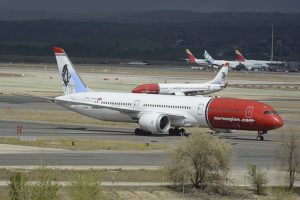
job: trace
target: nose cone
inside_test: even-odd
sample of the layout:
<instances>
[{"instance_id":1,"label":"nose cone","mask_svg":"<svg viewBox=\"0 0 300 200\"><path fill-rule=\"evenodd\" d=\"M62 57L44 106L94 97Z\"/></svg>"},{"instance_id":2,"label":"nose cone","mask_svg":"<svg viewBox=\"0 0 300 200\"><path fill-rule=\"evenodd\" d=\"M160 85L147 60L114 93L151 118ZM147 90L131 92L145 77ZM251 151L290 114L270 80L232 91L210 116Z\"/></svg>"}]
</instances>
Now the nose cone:
<instances>
[{"instance_id":1,"label":"nose cone","mask_svg":"<svg viewBox=\"0 0 300 200\"><path fill-rule=\"evenodd\" d=\"M142 93L157 94L159 93L159 85L157 84L143 84L136 87L137 88L132 89L132 93Z\"/></svg>"},{"instance_id":2,"label":"nose cone","mask_svg":"<svg viewBox=\"0 0 300 200\"><path fill-rule=\"evenodd\" d=\"M275 128L279 128L283 126L284 124L282 119L278 114L277 116L273 116L274 124L275 124Z\"/></svg>"},{"instance_id":3,"label":"nose cone","mask_svg":"<svg viewBox=\"0 0 300 200\"><path fill-rule=\"evenodd\" d=\"M133 93L142 93L143 89L142 85L140 85L135 88L130 91Z\"/></svg>"},{"instance_id":4,"label":"nose cone","mask_svg":"<svg viewBox=\"0 0 300 200\"><path fill-rule=\"evenodd\" d=\"M266 130L271 130L279 128L283 126L283 122L282 118L278 115L272 115L265 117L262 121L262 127Z\"/></svg>"}]
</instances>

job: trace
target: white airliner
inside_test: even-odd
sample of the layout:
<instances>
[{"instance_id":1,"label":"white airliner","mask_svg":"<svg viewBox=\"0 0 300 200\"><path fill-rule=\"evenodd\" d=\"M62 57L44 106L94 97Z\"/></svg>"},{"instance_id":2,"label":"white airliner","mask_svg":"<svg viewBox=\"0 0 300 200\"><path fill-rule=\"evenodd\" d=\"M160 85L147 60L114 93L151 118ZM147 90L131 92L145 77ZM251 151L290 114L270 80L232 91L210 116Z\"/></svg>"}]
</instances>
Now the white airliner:
<instances>
[{"instance_id":1,"label":"white airliner","mask_svg":"<svg viewBox=\"0 0 300 200\"><path fill-rule=\"evenodd\" d=\"M269 68L271 64L283 64L283 62L279 61L272 61L254 60L246 60L244 56L241 54L239 50L235 50L236 56L236 60L242 64L243 65L244 65L247 70L253 70L258 69L265 70Z\"/></svg>"},{"instance_id":2,"label":"white airliner","mask_svg":"<svg viewBox=\"0 0 300 200\"><path fill-rule=\"evenodd\" d=\"M283 124L281 117L276 113L272 107L264 103L251 100L228 98L194 97L196 96L179 96L152 94L119 93L113 92L93 92L86 86L76 71L63 49L54 46L54 50L57 60L60 78L61 78L64 95L51 99L54 102L68 109L93 118L109 121L117 121L135 123L140 124L140 129L135 130L136 135L142 132L153 133L161 133L168 132L172 135L176 134L185 134L185 130L181 127L205 127L219 131L229 131L233 129L258 131L258 139L262 140L265 133L269 130L281 127Z\"/></svg>"},{"instance_id":3,"label":"white airliner","mask_svg":"<svg viewBox=\"0 0 300 200\"><path fill-rule=\"evenodd\" d=\"M225 63L228 63L230 68L237 69L237 67L240 63L237 61L233 61L221 60L217 60L213 59L209 53L205 50L204 53L204 57L207 63L213 66L221 66Z\"/></svg>"},{"instance_id":4,"label":"white airliner","mask_svg":"<svg viewBox=\"0 0 300 200\"><path fill-rule=\"evenodd\" d=\"M214 60L205 49L204 54L204 58L206 59L199 59L194 56L189 49L186 49L187 57L188 55L187 61L191 63L195 63L199 65L204 66L212 67L216 69L218 69L226 63L228 63L230 68L232 68L236 69L236 68L239 64L239 62L235 61L218 60Z\"/></svg>"},{"instance_id":5,"label":"white airliner","mask_svg":"<svg viewBox=\"0 0 300 200\"><path fill-rule=\"evenodd\" d=\"M205 83L189 84L185 83L181 84L176 83L166 84L158 83L160 84L143 84L138 86L131 91L134 93L142 93L155 94L176 95L203 95L213 93L221 90L225 88L227 84L226 79L229 69L228 70L228 65L226 62L225 64L220 70L217 74L214 79L210 81Z\"/></svg>"},{"instance_id":6,"label":"white airliner","mask_svg":"<svg viewBox=\"0 0 300 200\"><path fill-rule=\"evenodd\" d=\"M186 51L187 55L187 62L192 63L193 63L197 64L201 66L208 67L209 65L205 59L199 59L195 57L189 49L184 50Z\"/></svg>"}]
</instances>

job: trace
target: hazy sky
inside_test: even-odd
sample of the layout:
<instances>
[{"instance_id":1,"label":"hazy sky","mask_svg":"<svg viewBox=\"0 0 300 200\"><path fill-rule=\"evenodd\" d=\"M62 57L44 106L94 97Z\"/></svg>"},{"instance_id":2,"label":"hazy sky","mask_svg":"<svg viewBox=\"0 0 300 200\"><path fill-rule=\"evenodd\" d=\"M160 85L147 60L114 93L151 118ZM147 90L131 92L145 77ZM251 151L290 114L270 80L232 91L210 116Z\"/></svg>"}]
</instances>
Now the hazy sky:
<instances>
[{"instance_id":1,"label":"hazy sky","mask_svg":"<svg viewBox=\"0 0 300 200\"><path fill-rule=\"evenodd\" d=\"M300 12L300 0L0 0L1 5L0 10L33 10L40 9L58 11L91 12L104 11L108 12L136 11L165 9L175 10L190 10L202 12L230 11L241 11L284 12Z\"/></svg>"}]
</instances>

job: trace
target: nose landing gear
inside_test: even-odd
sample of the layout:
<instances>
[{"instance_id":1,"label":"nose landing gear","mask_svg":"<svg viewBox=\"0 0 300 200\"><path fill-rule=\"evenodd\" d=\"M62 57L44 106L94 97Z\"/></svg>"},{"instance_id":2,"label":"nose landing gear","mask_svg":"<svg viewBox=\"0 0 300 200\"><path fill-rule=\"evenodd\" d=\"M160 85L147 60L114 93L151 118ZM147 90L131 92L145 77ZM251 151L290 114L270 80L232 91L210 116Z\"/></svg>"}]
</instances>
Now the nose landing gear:
<instances>
[{"instance_id":1,"label":"nose landing gear","mask_svg":"<svg viewBox=\"0 0 300 200\"><path fill-rule=\"evenodd\" d=\"M267 134L267 131L258 131L258 136L255 138L260 141L264 140L264 137L261 135L266 134Z\"/></svg>"}]
</instances>

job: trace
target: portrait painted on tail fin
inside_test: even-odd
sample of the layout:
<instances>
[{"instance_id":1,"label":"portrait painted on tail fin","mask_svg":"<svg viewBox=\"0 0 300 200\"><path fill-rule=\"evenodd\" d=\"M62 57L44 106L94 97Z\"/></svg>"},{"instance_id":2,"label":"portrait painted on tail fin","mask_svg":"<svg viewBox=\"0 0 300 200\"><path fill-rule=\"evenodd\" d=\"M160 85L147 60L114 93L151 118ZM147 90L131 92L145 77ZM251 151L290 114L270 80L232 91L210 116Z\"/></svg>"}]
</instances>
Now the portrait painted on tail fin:
<instances>
[{"instance_id":1,"label":"portrait painted on tail fin","mask_svg":"<svg viewBox=\"0 0 300 200\"><path fill-rule=\"evenodd\" d=\"M64 83L65 86L67 87L71 77L71 73L70 75L67 65L68 64L65 64L62 71L62 79Z\"/></svg>"},{"instance_id":2,"label":"portrait painted on tail fin","mask_svg":"<svg viewBox=\"0 0 300 200\"><path fill-rule=\"evenodd\" d=\"M63 67L62 72L62 77L63 85L65 93L66 94L70 94L75 93L75 84L72 78L72 76L70 72L69 71L68 66L66 63Z\"/></svg>"}]
</instances>

